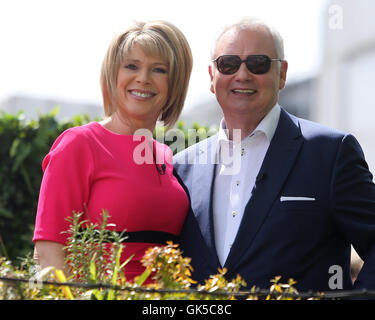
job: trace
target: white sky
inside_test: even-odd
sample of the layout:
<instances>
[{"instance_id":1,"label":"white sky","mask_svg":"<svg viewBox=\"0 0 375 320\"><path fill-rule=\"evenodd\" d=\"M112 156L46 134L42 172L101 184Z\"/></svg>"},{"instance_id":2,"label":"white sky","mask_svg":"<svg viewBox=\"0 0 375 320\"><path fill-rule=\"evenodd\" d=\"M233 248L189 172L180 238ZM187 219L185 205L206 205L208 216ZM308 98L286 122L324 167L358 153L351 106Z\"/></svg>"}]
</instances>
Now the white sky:
<instances>
[{"instance_id":1,"label":"white sky","mask_svg":"<svg viewBox=\"0 0 375 320\"><path fill-rule=\"evenodd\" d=\"M208 98L212 95L209 90L209 78L207 70L211 42L217 31L225 24L246 15L259 17L273 24L280 32L284 38L286 58L289 63L289 81L314 74L319 66L321 51L321 30L324 23L323 19L326 8L326 0L205 0L198 1L162 0L104 0L100 1L92 0L0 0L0 102L13 94L27 94L37 96L59 98L63 100L101 104L101 93L99 83L99 77L102 60L108 45L115 33L121 32L130 21L164 19L176 24L184 33L188 40L193 51L194 65L186 104L186 108Z\"/></svg>"}]
</instances>

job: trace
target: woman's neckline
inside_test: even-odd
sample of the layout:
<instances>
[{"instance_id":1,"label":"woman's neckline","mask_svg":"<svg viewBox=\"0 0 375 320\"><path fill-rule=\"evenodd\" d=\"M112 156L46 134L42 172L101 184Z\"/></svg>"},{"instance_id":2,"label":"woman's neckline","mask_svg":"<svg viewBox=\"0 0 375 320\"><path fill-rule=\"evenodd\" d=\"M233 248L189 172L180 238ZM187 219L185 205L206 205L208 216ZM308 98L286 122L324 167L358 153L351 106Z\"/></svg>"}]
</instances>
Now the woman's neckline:
<instances>
[{"instance_id":1,"label":"woman's neckline","mask_svg":"<svg viewBox=\"0 0 375 320\"><path fill-rule=\"evenodd\" d=\"M109 129L106 128L101 124L99 122L93 121L92 123L96 126L98 127L104 132L109 135L117 137L122 137L127 139L131 139L135 142L141 142L137 139L134 139L134 137L145 137L145 135L137 135L125 134L121 134L114 132ZM152 143L154 144L157 142L152 136ZM144 141L143 139L140 141Z\"/></svg>"},{"instance_id":2,"label":"woman's neckline","mask_svg":"<svg viewBox=\"0 0 375 320\"><path fill-rule=\"evenodd\" d=\"M105 132L114 136L123 137L130 137L139 136L141 135L124 134L117 133L107 128L100 123L98 122L93 122L96 126L101 128L101 130Z\"/></svg>"}]
</instances>

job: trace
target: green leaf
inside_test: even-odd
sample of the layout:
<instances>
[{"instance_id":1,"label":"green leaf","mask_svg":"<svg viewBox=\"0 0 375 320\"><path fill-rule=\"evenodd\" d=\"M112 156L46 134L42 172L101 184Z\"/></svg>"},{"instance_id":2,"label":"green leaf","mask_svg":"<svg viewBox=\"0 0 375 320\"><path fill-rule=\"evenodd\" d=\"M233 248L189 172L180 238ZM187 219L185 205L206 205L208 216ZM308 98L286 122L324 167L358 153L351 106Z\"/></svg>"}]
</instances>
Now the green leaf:
<instances>
[{"instance_id":1,"label":"green leaf","mask_svg":"<svg viewBox=\"0 0 375 320\"><path fill-rule=\"evenodd\" d=\"M114 270L112 278L112 285L115 286L117 281L118 272L120 271L120 259L122 251L122 247L120 246L116 254L116 257Z\"/></svg>"},{"instance_id":2,"label":"green leaf","mask_svg":"<svg viewBox=\"0 0 375 320\"><path fill-rule=\"evenodd\" d=\"M12 167L12 172L15 172L19 167L26 157L30 154L31 150L31 145L29 144L27 144L19 148L21 149L17 154L15 160Z\"/></svg>"},{"instance_id":3,"label":"green leaf","mask_svg":"<svg viewBox=\"0 0 375 320\"><path fill-rule=\"evenodd\" d=\"M120 259L122 251L122 246L120 246L116 254L115 265L112 278L112 286L116 286L117 281L118 273L121 269L120 266ZM114 300L115 294L114 290L110 289L108 293L108 295L107 299L110 300Z\"/></svg>"},{"instance_id":4,"label":"green leaf","mask_svg":"<svg viewBox=\"0 0 375 320\"><path fill-rule=\"evenodd\" d=\"M9 153L10 157L12 158L16 156L17 154L18 148L21 142L22 141L18 138L16 138L12 143Z\"/></svg>"},{"instance_id":5,"label":"green leaf","mask_svg":"<svg viewBox=\"0 0 375 320\"><path fill-rule=\"evenodd\" d=\"M90 281L94 283L96 283L97 278L96 269L95 261L96 259L96 253L95 253L92 258L90 264Z\"/></svg>"},{"instance_id":6,"label":"green leaf","mask_svg":"<svg viewBox=\"0 0 375 320\"><path fill-rule=\"evenodd\" d=\"M101 292L99 291L101 290L96 289L92 291L92 297L96 299L94 300L103 300L104 298Z\"/></svg>"},{"instance_id":7,"label":"green leaf","mask_svg":"<svg viewBox=\"0 0 375 320\"><path fill-rule=\"evenodd\" d=\"M108 292L107 300L114 300L115 296L115 291L112 289L111 288Z\"/></svg>"},{"instance_id":8,"label":"green leaf","mask_svg":"<svg viewBox=\"0 0 375 320\"><path fill-rule=\"evenodd\" d=\"M151 274L151 270L147 268L146 269L140 276L136 277L134 282L137 284L137 285L142 286L143 284L147 279L150 275Z\"/></svg>"},{"instance_id":9,"label":"green leaf","mask_svg":"<svg viewBox=\"0 0 375 320\"><path fill-rule=\"evenodd\" d=\"M126 266L134 256L134 254L130 256L120 267L120 269L124 268L125 264Z\"/></svg>"},{"instance_id":10,"label":"green leaf","mask_svg":"<svg viewBox=\"0 0 375 320\"><path fill-rule=\"evenodd\" d=\"M60 106L58 105L54 107L48 114L49 116L54 118L55 117L57 116L60 111Z\"/></svg>"}]
</instances>

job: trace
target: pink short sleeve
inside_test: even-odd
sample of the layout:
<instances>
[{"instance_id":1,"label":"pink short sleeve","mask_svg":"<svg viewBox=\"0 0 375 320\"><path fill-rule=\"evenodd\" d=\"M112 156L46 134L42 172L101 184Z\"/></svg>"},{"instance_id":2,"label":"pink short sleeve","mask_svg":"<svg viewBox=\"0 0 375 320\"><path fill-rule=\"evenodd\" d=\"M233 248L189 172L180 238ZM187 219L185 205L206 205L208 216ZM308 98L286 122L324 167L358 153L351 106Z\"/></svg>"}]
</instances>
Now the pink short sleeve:
<instances>
[{"instance_id":1,"label":"pink short sleeve","mask_svg":"<svg viewBox=\"0 0 375 320\"><path fill-rule=\"evenodd\" d=\"M43 160L42 167L44 173L40 190L33 241L43 240L47 240L66 244L68 234L62 232L69 230L70 223L65 218L72 216L73 211L80 212L84 212L85 204L89 201L90 181L94 169L93 157L88 140L84 134L84 129L77 127L65 131L57 138L50 151Z\"/></svg>"}]
</instances>

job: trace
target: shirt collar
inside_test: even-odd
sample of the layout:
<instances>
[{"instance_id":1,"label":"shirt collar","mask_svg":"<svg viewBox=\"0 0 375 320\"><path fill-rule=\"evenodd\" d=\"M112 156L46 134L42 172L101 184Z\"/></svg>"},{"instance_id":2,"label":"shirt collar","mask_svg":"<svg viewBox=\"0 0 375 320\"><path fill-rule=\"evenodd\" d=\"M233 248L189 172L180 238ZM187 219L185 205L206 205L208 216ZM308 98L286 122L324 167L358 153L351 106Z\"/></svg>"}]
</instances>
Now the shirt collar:
<instances>
[{"instance_id":1,"label":"shirt collar","mask_svg":"<svg viewBox=\"0 0 375 320\"><path fill-rule=\"evenodd\" d=\"M271 141L273 137L276 130L277 124L278 124L281 111L281 109L278 103L276 104L261 121L253 132L247 137L245 139L253 135L257 132L263 132L266 136L269 142ZM226 125L224 117L220 123L218 135L218 142L230 141L228 138L226 131Z\"/></svg>"}]
</instances>

